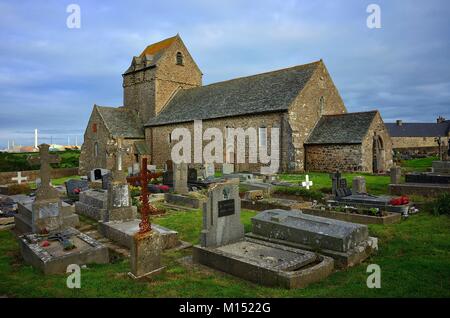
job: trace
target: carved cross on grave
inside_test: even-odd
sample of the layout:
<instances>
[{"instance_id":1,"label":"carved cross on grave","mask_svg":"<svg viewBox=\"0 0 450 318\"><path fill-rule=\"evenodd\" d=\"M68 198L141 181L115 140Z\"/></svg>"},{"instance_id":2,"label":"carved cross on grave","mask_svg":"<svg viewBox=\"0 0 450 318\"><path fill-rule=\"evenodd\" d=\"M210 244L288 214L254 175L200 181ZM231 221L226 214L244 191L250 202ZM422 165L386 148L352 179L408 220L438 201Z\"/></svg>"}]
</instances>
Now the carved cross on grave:
<instances>
[{"instance_id":1,"label":"carved cross on grave","mask_svg":"<svg viewBox=\"0 0 450 318\"><path fill-rule=\"evenodd\" d=\"M142 158L142 164L140 174L139 176L131 177L127 178L128 182L133 183L136 181L140 181L141 191L140 200L142 205L141 206L141 221L139 224L139 233L142 234L151 231L151 224L149 220L149 215L153 215L158 213L158 210L154 206L150 204L148 198L149 194L148 189L148 185L149 181L155 177L155 174L148 172L147 167L147 158Z\"/></svg>"},{"instance_id":2,"label":"carved cross on grave","mask_svg":"<svg viewBox=\"0 0 450 318\"><path fill-rule=\"evenodd\" d=\"M308 191L312 185L313 187L313 183L311 179L311 182L309 179L309 175L307 175L305 176L305 180L306 181L302 182L302 185L304 188L305 186Z\"/></svg>"},{"instance_id":3,"label":"carved cross on grave","mask_svg":"<svg viewBox=\"0 0 450 318\"><path fill-rule=\"evenodd\" d=\"M54 199L59 197L57 190L50 186L50 181L52 168L51 168L50 164L55 163L59 163L60 159L58 155L52 154L49 153L49 144L42 144L38 146L40 155L37 157L28 157L27 161L31 165L40 165L40 173L41 183L36 193L36 201L44 200L49 199Z\"/></svg>"},{"instance_id":4,"label":"carved cross on grave","mask_svg":"<svg viewBox=\"0 0 450 318\"><path fill-rule=\"evenodd\" d=\"M18 173L17 171L17 177L14 177L10 179L13 181L17 181L18 184L21 184L23 180L24 181L25 181L29 178L27 177L22 177L22 174L20 170Z\"/></svg>"},{"instance_id":5,"label":"carved cross on grave","mask_svg":"<svg viewBox=\"0 0 450 318\"><path fill-rule=\"evenodd\" d=\"M332 180L332 193L335 197L337 193L337 189L339 188L341 181L340 183L341 177L341 173L338 171L336 171L336 172L330 175L330 176Z\"/></svg>"},{"instance_id":6,"label":"carved cross on grave","mask_svg":"<svg viewBox=\"0 0 450 318\"><path fill-rule=\"evenodd\" d=\"M118 138L116 143L111 143L107 145L107 150L108 154L113 154L115 157L115 161L114 168L112 172L112 176L113 180L118 181L122 181L126 182L126 177L123 170L123 154L125 154L129 153L130 149L131 148L123 146L123 138Z\"/></svg>"}]
</instances>

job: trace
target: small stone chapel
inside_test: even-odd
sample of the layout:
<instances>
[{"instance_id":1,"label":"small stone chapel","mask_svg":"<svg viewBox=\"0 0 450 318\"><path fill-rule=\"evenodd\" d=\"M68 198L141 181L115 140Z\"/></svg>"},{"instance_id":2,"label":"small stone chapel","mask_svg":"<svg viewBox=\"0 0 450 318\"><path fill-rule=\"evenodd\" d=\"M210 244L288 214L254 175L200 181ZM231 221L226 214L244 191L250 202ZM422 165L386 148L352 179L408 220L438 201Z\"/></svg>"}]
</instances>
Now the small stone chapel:
<instances>
[{"instance_id":1,"label":"small stone chapel","mask_svg":"<svg viewBox=\"0 0 450 318\"><path fill-rule=\"evenodd\" d=\"M193 120L203 120L203 130L212 127L220 128L226 136L226 129L254 127L260 140L265 138L270 146L270 128L275 127L280 129L279 143L280 147L280 172L325 171L341 170L346 171L380 172L388 170L392 164L392 152L389 134L378 111L348 113L339 92L322 60L310 63L206 85L202 85L202 73L180 37L177 35L146 47L141 54L132 58L131 65L123 74L123 106L117 107L94 106L85 131L80 160L80 175L96 168L112 169L114 162L113 156L107 150L109 145L121 137L130 151L123 157L125 170L144 157L148 158L149 163L161 167L170 159L171 149L175 143L170 135L174 128L183 127L193 132ZM235 163L234 171L259 171L261 164L247 163ZM246 157L253 146L246 145Z\"/></svg>"}]
</instances>

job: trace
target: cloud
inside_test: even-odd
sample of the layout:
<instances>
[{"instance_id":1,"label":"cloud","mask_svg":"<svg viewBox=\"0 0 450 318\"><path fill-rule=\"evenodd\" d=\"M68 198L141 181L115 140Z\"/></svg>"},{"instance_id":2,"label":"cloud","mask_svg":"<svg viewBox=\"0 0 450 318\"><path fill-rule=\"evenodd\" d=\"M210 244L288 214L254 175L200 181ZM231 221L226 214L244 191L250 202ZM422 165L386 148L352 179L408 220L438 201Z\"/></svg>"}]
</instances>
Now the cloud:
<instances>
[{"instance_id":1,"label":"cloud","mask_svg":"<svg viewBox=\"0 0 450 318\"><path fill-rule=\"evenodd\" d=\"M111 1L100 4L85 0L75 1L81 8L82 29L67 29L66 24L66 3L57 0L12 2L0 0L0 121L0 147L4 146L8 139L19 138L30 145L33 141L28 134L17 134L38 128L63 136L71 132L83 132L94 103L114 106L122 104L122 72L128 67L133 55L138 55L148 44L179 33L203 72L205 84L323 59L350 112L379 108L385 120L432 121L439 115L450 118L450 62L449 23L450 4L443 0L431 0L424 3L419 2L378 0L382 13L382 29L372 31L366 27L366 2L353 0L322 1L243 1L239 0L219 1L196 0L190 1Z\"/></svg>"}]
</instances>

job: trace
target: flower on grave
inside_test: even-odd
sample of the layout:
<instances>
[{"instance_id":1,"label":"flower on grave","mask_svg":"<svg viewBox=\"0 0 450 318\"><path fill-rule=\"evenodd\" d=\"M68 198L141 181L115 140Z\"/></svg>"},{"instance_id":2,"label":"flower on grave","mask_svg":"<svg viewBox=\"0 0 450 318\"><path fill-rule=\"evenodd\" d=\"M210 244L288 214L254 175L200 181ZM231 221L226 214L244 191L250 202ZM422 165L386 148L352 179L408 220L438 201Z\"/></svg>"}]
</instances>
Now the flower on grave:
<instances>
[{"instance_id":1,"label":"flower on grave","mask_svg":"<svg viewBox=\"0 0 450 318\"><path fill-rule=\"evenodd\" d=\"M73 191L74 194L79 194L81 191L81 189L79 188L75 188Z\"/></svg>"}]
</instances>

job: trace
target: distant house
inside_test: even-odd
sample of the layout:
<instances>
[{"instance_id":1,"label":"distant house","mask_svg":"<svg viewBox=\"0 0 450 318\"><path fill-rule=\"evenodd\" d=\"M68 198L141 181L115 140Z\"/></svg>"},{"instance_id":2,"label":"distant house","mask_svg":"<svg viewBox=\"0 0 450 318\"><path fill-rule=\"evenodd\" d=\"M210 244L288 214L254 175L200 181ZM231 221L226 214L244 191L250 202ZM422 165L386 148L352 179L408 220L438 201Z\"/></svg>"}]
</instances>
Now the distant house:
<instances>
[{"instance_id":1,"label":"distant house","mask_svg":"<svg viewBox=\"0 0 450 318\"><path fill-rule=\"evenodd\" d=\"M442 143L441 145L448 145L448 140L450 137L450 120L446 120L440 116L435 123L405 123L401 120L399 120L395 123L386 123L392 142L392 148L401 153L408 153L437 154L439 146L437 140L440 139Z\"/></svg>"}]
</instances>

